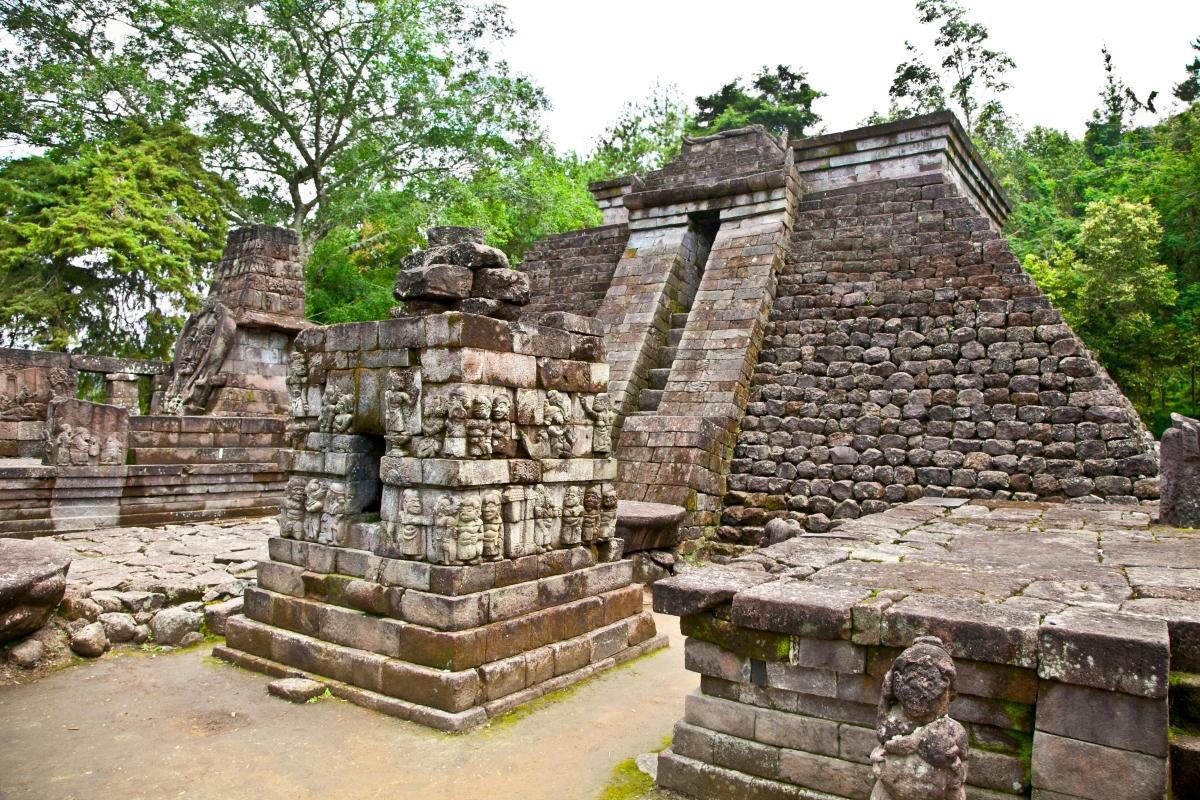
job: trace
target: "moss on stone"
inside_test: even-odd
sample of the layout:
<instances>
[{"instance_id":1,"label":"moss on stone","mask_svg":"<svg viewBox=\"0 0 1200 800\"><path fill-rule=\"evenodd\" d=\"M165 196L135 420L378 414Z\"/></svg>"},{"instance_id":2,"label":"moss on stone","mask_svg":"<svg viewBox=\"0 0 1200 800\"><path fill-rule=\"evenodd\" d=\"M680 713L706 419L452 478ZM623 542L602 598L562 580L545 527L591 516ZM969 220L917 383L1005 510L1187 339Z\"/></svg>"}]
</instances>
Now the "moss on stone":
<instances>
[{"instance_id":1,"label":"moss on stone","mask_svg":"<svg viewBox=\"0 0 1200 800\"><path fill-rule=\"evenodd\" d=\"M741 628L728 621L720 619L712 612L684 616L680 621L681 632L686 636L715 644L726 650L751 658L765 661L786 662L790 660L792 637L787 635Z\"/></svg>"}]
</instances>

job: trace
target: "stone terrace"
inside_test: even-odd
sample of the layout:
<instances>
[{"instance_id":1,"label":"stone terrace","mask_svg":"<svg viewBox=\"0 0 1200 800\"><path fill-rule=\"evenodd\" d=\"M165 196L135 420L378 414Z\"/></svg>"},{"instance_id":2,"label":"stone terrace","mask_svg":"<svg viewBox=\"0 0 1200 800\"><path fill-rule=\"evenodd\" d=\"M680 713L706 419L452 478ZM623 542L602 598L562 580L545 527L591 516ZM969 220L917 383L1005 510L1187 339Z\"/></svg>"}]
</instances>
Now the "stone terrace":
<instances>
[{"instance_id":1,"label":"stone terrace","mask_svg":"<svg viewBox=\"0 0 1200 800\"><path fill-rule=\"evenodd\" d=\"M895 654L919 635L940 635L959 662L959 694L951 713L969 728L972 744L968 797L1106 798L1115 784L1127 786L1126 800L1165 796L1169 755L1177 773L1187 762L1184 739L1168 739L1168 693L1182 710L1187 704L1175 696L1200 667L1200 532L1157 526L1149 506L1115 507L928 498L844 524L829 533L804 535L723 564L655 584L655 610L681 615L688 668L702 675L701 691L691 696L671 748L660 761L659 784L695 796L709 796L735 786L735 796L807 798L811 789L846 798L867 798L872 784L869 760L880 680ZM1170 724L1188 727L1177 711Z\"/></svg>"}]
</instances>

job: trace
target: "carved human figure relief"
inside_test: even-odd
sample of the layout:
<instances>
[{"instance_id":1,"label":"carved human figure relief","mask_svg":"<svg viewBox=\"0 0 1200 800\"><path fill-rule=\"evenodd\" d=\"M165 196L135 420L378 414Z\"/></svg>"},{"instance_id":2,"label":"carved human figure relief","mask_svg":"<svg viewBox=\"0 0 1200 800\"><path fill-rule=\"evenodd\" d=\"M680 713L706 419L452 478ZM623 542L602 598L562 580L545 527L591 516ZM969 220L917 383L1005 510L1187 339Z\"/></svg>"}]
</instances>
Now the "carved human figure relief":
<instances>
[{"instance_id":1,"label":"carved human figure relief","mask_svg":"<svg viewBox=\"0 0 1200 800\"><path fill-rule=\"evenodd\" d=\"M98 456L99 446L93 439L87 430L81 426L75 426L70 445L70 465L75 466L83 466L89 464L93 456Z\"/></svg>"},{"instance_id":2,"label":"carved human figure relief","mask_svg":"<svg viewBox=\"0 0 1200 800\"><path fill-rule=\"evenodd\" d=\"M573 434L569 426L571 406L570 399L557 390L548 390L543 409L543 416L545 424L545 433L550 457L557 458L570 457L574 439Z\"/></svg>"},{"instance_id":3,"label":"carved human figure relief","mask_svg":"<svg viewBox=\"0 0 1200 800\"><path fill-rule=\"evenodd\" d=\"M618 506L619 499L614 486L610 484L603 484L602 491L601 510L599 518L599 524L596 537L601 540L609 540L615 537L617 524Z\"/></svg>"},{"instance_id":4,"label":"carved human figure relief","mask_svg":"<svg viewBox=\"0 0 1200 800\"><path fill-rule=\"evenodd\" d=\"M294 419L299 419L307 416L307 407L304 394L307 383L308 373L307 357L305 353L293 351L289 356L289 363L287 377L285 381L289 400L289 415Z\"/></svg>"},{"instance_id":5,"label":"carved human figure relief","mask_svg":"<svg viewBox=\"0 0 1200 800\"><path fill-rule=\"evenodd\" d=\"M346 509L346 486L338 481L329 485L325 495L318 541L325 544L337 544L341 542L342 525Z\"/></svg>"},{"instance_id":6,"label":"carved human figure relief","mask_svg":"<svg viewBox=\"0 0 1200 800\"><path fill-rule=\"evenodd\" d=\"M594 542L599 538L600 518L602 507L602 493L599 486L594 484L587 487L583 500L583 520L581 530L583 543L589 543Z\"/></svg>"},{"instance_id":7,"label":"carved human figure relief","mask_svg":"<svg viewBox=\"0 0 1200 800\"><path fill-rule=\"evenodd\" d=\"M491 435L492 425L491 420L492 402L490 398L485 395L478 395L470 401L470 417L466 423L466 450L469 457L478 458L489 457L492 453L492 444Z\"/></svg>"},{"instance_id":8,"label":"carved human figure relief","mask_svg":"<svg viewBox=\"0 0 1200 800\"><path fill-rule=\"evenodd\" d=\"M572 546L579 545L582 541L582 531L584 508L582 487L577 485L570 485L565 489L562 514L561 543L565 546Z\"/></svg>"},{"instance_id":9,"label":"carved human figure relief","mask_svg":"<svg viewBox=\"0 0 1200 800\"><path fill-rule=\"evenodd\" d=\"M100 451L99 459L99 463L103 465L121 465L125 463L125 449L119 436L115 434L110 434L106 439Z\"/></svg>"},{"instance_id":10,"label":"carved human figure relief","mask_svg":"<svg viewBox=\"0 0 1200 800\"><path fill-rule=\"evenodd\" d=\"M323 482L315 478L310 480L306 486L305 495L304 539L308 541L318 541L321 529L321 518L324 507L327 488Z\"/></svg>"},{"instance_id":11,"label":"carved human figure relief","mask_svg":"<svg viewBox=\"0 0 1200 800\"><path fill-rule=\"evenodd\" d=\"M936 636L919 637L895 659L883 682L876 733L880 743L869 756L876 781L869 800L965 800L965 786L967 771L968 737L962 725L948 716L950 703L955 694L956 668L942 641Z\"/></svg>"},{"instance_id":12,"label":"carved human figure relief","mask_svg":"<svg viewBox=\"0 0 1200 800\"><path fill-rule=\"evenodd\" d=\"M396 538L397 549L401 557L412 559L421 557L425 551L424 530L426 525L419 492L415 489L405 489L402 494L398 532Z\"/></svg>"},{"instance_id":13,"label":"carved human figure relief","mask_svg":"<svg viewBox=\"0 0 1200 800\"><path fill-rule=\"evenodd\" d=\"M463 498L459 506L456 525L457 561L469 564L479 564L481 559L481 548L483 532L483 523L481 517L481 502L479 497L470 495Z\"/></svg>"},{"instance_id":14,"label":"carved human figure relief","mask_svg":"<svg viewBox=\"0 0 1200 800\"><path fill-rule=\"evenodd\" d=\"M221 303L210 299L201 310L188 319L176 345L172 378L162 401L162 412L170 414L205 413L218 384L217 376L233 344L237 326L229 309Z\"/></svg>"},{"instance_id":15,"label":"carved human figure relief","mask_svg":"<svg viewBox=\"0 0 1200 800\"><path fill-rule=\"evenodd\" d=\"M607 393L600 393L589 399L584 397L581 402L585 412L593 422L593 451L604 454L612 452L612 429L616 415L612 408L611 399Z\"/></svg>"},{"instance_id":16,"label":"carved human figure relief","mask_svg":"<svg viewBox=\"0 0 1200 800\"><path fill-rule=\"evenodd\" d=\"M63 423L60 427L57 433L54 437L54 444L53 461L56 465L63 466L70 465L71 461L71 448L74 437L73 425Z\"/></svg>"},{"instance_id":17,"label":"carved human figure relief","mask_svg":"<svg viewBox=\"0 0 1200 800\"><path fill-rule=\"evenodd\" d=\"M304 539L303 527L305 511L306 497L305 481L301 478L292 478L287 485L280 520L280 535L286 538L297 539Z\"/></svg>"},{"instance_id":18,"label":"carved human figure relief","mask_svg":"<svg viewBox=\"0 0 1200 800\"><path fill-rule=\"evenodd\" d=\"M433 560L441 564L450 564L458 559L456 534L457 522L457 510L454 500L448 495L441 495L435 505L433 526L434 532Z\"/></svg>"},{"instance_id":19,"label":"carved human figure relief","mask_svg":"<svg viewBox=\"0 0 1200 800\"><path fill-rule=\"evenodd\" d=\"M491 490L483 493L481 500L482 539L481 546L481 557L486 560L497 560L502 557L503 541L503 527L502 494L496 490Z\"/></svg>"},{"instance_id":20,"label":"carved human figure relief","mask_svg":"<svg viewBox=\"0 0 1200 800\"><path fill-rule=\"evenodd\" d=\"M538 484L534 490L533 512L534 516L534 543L538 553L544 552L554 547L554 521L560 517L560 509L551 496L544 485Z\"/></svg>"},{"instance_id":21,"label":"carved human figure relief","mask_svg":"<svg viewBox=\"0 0 1200 800\"><path fill-rule=\"evenodd\" d=\"M350 428L353 422L354 416L353 396L350 392L339 395L335 403L332 424L332 432L337 433L346 433Z\"/></svg>"},{"instance_id":22,"label":"carved human figure relief","mask_svg":"<svg viewBox=\"0 0 1200 800\"><path fill-rule=\"evenodd\" d=\"M412 372L393 371L388 374L387 383L384 395L384 422L387 440L393 455L410 455L413 435L415 428L409 417L414 417L419 391Z\"/></svg>"},{"instance_id":23,"label":"carved human figure relief","mask_svg":"<svg viewBox=\"0 0 1200 800\"><path fill-rule=\"evenodd\" d=\"M506 391L495 397L492 402L490 435L492 455L507 458L515 457L516 451L512 421L513 408L512 399Z\"/></svg>"},{"instance_id":24,"label":"carved human figure relief","mask_svg":"<svg viewBox=\"0 0 1200 800\"><path fill-rule=\"evenodd\" d=\"M447 412L444 400L438 396L426 396L422 404L422 438L417 447L417 455L423 458L432 458L437 456L441 453L447 422Z\"/></svg>"}]
</instances>

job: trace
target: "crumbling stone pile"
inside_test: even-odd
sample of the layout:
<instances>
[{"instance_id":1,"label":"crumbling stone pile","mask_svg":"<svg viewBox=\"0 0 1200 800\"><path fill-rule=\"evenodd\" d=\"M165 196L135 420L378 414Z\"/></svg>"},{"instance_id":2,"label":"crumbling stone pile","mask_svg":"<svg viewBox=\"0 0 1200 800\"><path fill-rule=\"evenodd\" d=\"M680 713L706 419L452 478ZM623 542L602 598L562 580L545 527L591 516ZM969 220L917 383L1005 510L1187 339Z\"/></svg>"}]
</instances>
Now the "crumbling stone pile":
<instances>
[{"instance_id":1,"label":"crumbling stone pile","mask_svg":"<svg viewBox=\"0 0 1200 800\"><path fill-rule=\"evenodd\" d=\"M484 243L482 230L476 227L431 227L427 232L429 247L411 254L404 259L397 277L394 296L404 304L393 311L393 316L404 316L438 314L452 310L515 321L530 298L529 274L511 269L506 253Z\"/></svg>"}]
</instances>

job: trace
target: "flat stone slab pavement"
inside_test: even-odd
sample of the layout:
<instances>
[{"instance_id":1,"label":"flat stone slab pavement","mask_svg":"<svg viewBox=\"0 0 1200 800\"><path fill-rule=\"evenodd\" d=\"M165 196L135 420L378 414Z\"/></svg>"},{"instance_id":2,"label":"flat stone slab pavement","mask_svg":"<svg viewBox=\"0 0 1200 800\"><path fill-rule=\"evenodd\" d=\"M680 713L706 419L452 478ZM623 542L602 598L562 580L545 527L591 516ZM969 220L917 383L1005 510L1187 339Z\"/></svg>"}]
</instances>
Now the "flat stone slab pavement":
<instances>
[{"instance_id":1,"label":"flat stone slab pavement","mask_svg":"<svg viewBox=\"0 0 1200 800\"><path fill-rule=\"evenodd\" d=\"M229 521L169 525L153 528L140 527L110 528L61 534L52 538L71 550L73 559L67 583L92 590L141 591L161 592L171 599L184 594L195 595L194 600L206 592L237 581L254 580L257 561L268 559L267 538L278 531L275 519L238 519ZM242 594L237 591L224 594Z\"/></svg>"},{"instance_id":2,"label":"flat stone slab pavement","mask_svg":"<svg viewBox=\"0 0 1200 800\"><path fill-rule=\"evenodd\" d=\"M66 670L27 685L0 687L0 796L6 800L55 800L84 797L141 798L233 798L253 796L258 800L354 799L431 800L595 800L610 782L615 764L661 747L683 711L684 697L698 685L698 675L684 671L682 641L676 619L656 614L655 623L671 637L671 647L608 672L557 697L463 735L443 734L327 697L301 706L268 696L266 677L213 660L208 646L154 658L133 655L107 659Z\"/></svg>"}]
</instances>

